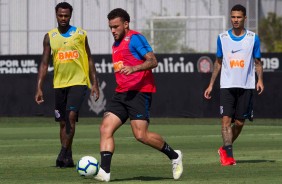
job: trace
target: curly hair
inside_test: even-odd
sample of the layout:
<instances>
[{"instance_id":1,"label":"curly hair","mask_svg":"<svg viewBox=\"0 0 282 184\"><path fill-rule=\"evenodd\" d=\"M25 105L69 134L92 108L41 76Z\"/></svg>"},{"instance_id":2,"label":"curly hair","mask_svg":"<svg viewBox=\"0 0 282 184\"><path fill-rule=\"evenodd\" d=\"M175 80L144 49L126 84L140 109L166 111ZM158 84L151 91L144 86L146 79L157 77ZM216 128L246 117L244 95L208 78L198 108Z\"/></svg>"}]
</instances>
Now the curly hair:
<instances>
[{"instance_id":1,"label":"curly hair","mask_svg":"<svg viewBox=\"0 0 282 184\"><path fill-rule=\"evenodd\" d=\"M60 2L62 3L58 3L55 8L56 13L57 13L59 8L65 9L69 9L71 14L72 14L73 8L69 3L65 2Z\"/></svg>"},{"instance_id":2,"label":"curly hair","mask_svg":"<svg viewBox=\"0 0 282 184\"><path fill-rule=\"evenodd\" d=\"M119 17L124 21L130 22L130 18L129 14L123 9L121 8L117 8L115 9L114 9L109 13L107 17L109 21L110 20L114 19L118 17Z\"/></svg>"}]
</instances>

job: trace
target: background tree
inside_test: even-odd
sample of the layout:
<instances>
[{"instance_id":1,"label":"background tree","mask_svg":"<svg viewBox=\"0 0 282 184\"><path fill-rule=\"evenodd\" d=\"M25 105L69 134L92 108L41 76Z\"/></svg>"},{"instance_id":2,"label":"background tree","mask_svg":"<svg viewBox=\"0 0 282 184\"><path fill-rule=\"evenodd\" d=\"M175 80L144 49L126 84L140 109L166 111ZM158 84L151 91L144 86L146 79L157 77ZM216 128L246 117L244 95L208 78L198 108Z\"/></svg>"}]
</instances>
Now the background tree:
<instances>
[{"instance_id":1,"label":"background tree","mask_svg":"<svg viewBox=\"0 0 282 184\"><path fill-rule=\"evenodd\" d=\"M259 26L259 35L263 46L266 50L268 52L282 52L282 17L277 16L276 13L271 13L273 12L269 13L268 12L268 16L260 21Z\"/></svg>"}]
</instances>

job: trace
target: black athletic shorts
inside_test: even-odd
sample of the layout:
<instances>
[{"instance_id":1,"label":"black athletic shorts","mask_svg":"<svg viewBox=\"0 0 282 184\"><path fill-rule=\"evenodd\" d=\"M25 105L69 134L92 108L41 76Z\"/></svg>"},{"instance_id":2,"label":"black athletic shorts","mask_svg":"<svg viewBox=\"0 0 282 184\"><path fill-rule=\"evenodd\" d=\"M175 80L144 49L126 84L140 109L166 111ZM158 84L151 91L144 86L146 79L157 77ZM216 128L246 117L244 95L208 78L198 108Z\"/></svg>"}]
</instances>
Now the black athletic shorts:
<instances>
[{"instance_id":1,"label":"black athletic shorts","mask_svg":"<svg viewBox=\"0 0 282 184\"><path fill-rule=\"evenodd\" d=\"M74 86L63 88L55 88L55 121L67 120L66 119L66 117L70 111L75 111L77 114L77 120L75 121L78 121L78 116L81 105L82 104L87 92L88 87L85 85L76 85L78 86Z\"/></svg>"},{"instance_id":2,"label":"black athletic shorts","mask_svg":"<svg viewBox=\"0 0 282 184\"><path fill-rule=\"evenodd\" d=\"M119 93L116 92L113 96L111 100L107 105L106 108L106 112L110 112L114 114L119 117L123 124L126 122L129 117L131 121L132 120L147 120L149 123L150 111L151 104L152 98L152 93L146 93L135 91L127 91L129 92Z\"/></svg>"},{"instance_id":3,"label":"black athletic shorts","mask_svg":"<svg viewBox=\"0 0 282 184\"><path fill-rule=\"evenodd\" d=\"M253 89L233 88L221 88L220 91L220 114L223 116L227 116L232 117L232 121L233 123L235 119L241 119L239 120L248 119L251 121L253 120Z\"/></svg>"}]
</instances>

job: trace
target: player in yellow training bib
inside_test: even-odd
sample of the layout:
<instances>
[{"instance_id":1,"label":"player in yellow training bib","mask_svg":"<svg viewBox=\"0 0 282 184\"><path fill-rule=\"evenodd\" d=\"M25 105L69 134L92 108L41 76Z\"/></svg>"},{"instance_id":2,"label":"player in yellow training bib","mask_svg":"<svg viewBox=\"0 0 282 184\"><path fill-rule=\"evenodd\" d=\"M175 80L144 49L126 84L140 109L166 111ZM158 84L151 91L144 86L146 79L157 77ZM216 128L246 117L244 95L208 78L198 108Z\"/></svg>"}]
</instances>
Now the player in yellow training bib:
<instances>
[{"instance_id":1,"label":"player in yellow training bib","mask_svg":"<svg viewBox=\"0 0 282 184\"><path fill-rule=\"evenodd\" d=\"M73 9L69 3L65 2L60 2L55 8L58 27L51 30L45 35L43 43L43 53L39 70L35 100L39 104L44 102L42 87L48 71L48 66L51 54L52 52L54 71L53 86L55 90L55 120L60 122L60 135L61 149L56 161L56 167L74 167L74 164L72 156L72 143L75 131L75 124L78 120L79 110L84 99L88 88L91 88L91 95L96 95L96 101L99 97L98 80L97 82L96 71L87 39L87 33L82 29L69 25Z\"/></svg>"}]
</instances>

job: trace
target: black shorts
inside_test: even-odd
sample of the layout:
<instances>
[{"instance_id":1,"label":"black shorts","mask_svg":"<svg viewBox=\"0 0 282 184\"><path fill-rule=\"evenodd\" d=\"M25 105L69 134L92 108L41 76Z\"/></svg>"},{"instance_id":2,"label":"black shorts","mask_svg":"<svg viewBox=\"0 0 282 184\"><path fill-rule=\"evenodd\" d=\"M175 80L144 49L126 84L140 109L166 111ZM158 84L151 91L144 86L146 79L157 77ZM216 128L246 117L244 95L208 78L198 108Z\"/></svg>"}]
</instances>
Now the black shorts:
<instances>
[{"instance_id":1,"label":"black shorts","mask_svg":"<svg viewBox=\"0 0 282 184\"><path fill-rule=\"evenodd\" d=\"M78 86L74 86L63 88L56 88L55 91L55 121L67 120L66 119L66 115L67 117L70 111L75 111L77 114L77 120L75 121L78 121L78 116L81 105L82 104L87 92L88 87L84 85L76 85Z\"/></svg>"},{"instance_id":2,"label":"black shorts","mask_svg":"<svg viewBox=\"0 0 282 184\"><path fill-rule=\"evenodd\" d=\"M253 118L253 89L233 88L221 88L220 91L220 114L223 116L227 116L232 117L233 121L235 120L233 119L241 119L239 120L249 119L251 122Z\"/></svg>"},{"instance_id":3,"label":"black shorts","mask_svg":"<svg viewBox=\"0 0 282 184\"><path fill-rule=\"evenodd\" d=\"M119 117L119 118L124 124L126 122L129 117L131 121L132 120L147 120L149 123L150 111L151 104L152 98L152 93L146 93L135 91L127 91L129 92L119 93L115 93L112 98L111 100L108 104L106 108L106 111L114 114Z\"/></svg>"}]
</instances>

